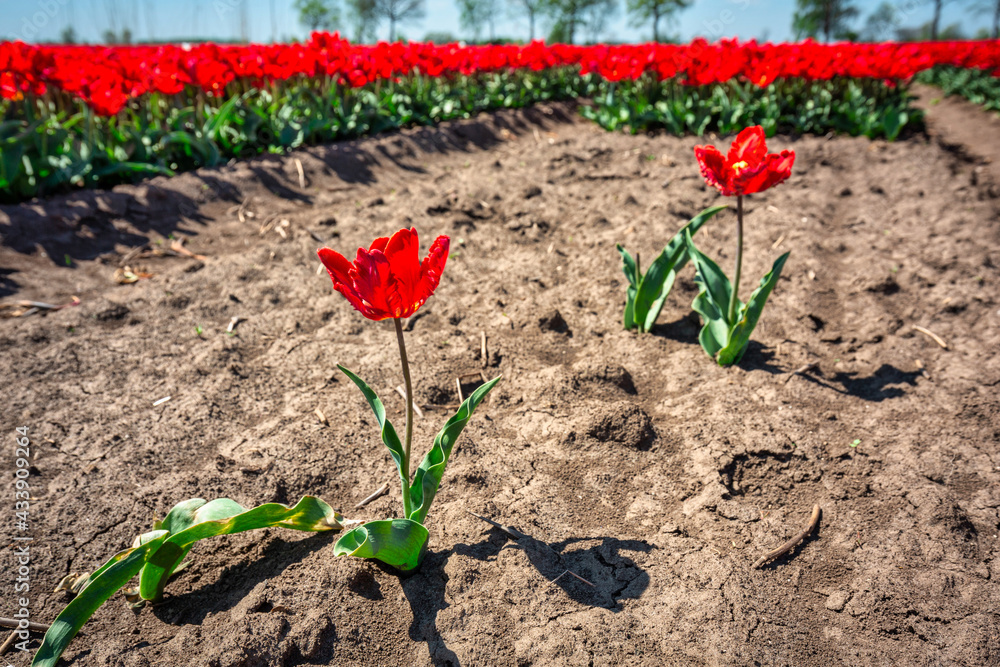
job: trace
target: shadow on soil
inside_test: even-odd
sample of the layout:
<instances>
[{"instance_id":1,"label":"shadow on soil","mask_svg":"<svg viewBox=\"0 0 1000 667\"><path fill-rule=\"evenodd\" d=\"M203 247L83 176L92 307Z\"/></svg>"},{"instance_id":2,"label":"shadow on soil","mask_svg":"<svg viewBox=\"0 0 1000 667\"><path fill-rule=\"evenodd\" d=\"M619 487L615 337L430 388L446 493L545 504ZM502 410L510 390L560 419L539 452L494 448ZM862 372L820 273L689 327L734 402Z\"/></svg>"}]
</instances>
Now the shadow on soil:
<instances>
[{"instance_id":1,"label":"shadow on soil","mask_svg":"<svg viewBox=\"0 0 1000 667\"><path fill-rule=\"evenodd\" d=\"M607 537L591 538L572 538L549 545L526 536L514 542L495 527L484 541L471 545L458 544L452 550L427 554L417 573L405 575L376 563L381 569L400 577L401 586L410 605L413 619L409 629L410 640L426 643L434 667L460 667L460 662L457 656L446 644L437 627L437 613L448 607L445 597L448 576L444 570L448 560L453 553L485 561L494 559L505 548L522 549L540 575L561 588L576 602L617 612L622 611L620 600L639 598L649 585L649 576L623 552L647 553L656 547L645 542ZM366 581L359 584L365 597L376 600L382 598L381 588ZM583 549L570 547L591 544Z\"/></svg>"},{"instance_id":2,"label":"shadow on soil","mask_svg":"<svg viewBox=\"0 0 1000 667\"><path fill-rule=\"evenodd\" d=\"M311 553L327 546L337 538L337 534L319 533L292 543L278 538L267 545L260 557L250 563L238 562L226 567L217 580L210 584L179 595L169 596L171 584L166 587L168 604L151 607L153 614L162 622L174 625L189 624L202 624L209 614L229 610L245 599L260 582L273 578L289 566L300 561Z\"/></svg>"},{"instance_id":3,"label":"shadow on soil","mask_svg":"<svg viewBox=\"0 0 1000 667\"><path fill-rule=\"evenodd\" d=\"M560 587L574 600L582 604L604 608L616 613L622 610L621 600L639 598L649 585L649 577L624 552L647 553L656 547L643 541L618 539L613 537L571 538L551 545L526 536L515 542L499 529L493 528L489 537L482 542L472 545L456 545L454 552L481 560L493 560L503 548L521 549L539 574Z\"/></svg>"},{"instance_id":4,"label":"shadow on soil","mask_svg":"<svg viewBox=\"0 0 1000 667\"><path fill-rule=\"evenodd\" d=\"M149 184L131 192L105 191L87 191L22 205L0 206L0 220L7 218L7 224L0 222L0 243L22 254L34 254L41 250L54 264L72 266L78 261L93 260L119 246L140 246L148 242L152 233L167 237L186 223L206 224L209 220L198 212L199 205L191 198L177 191ZM227 191L222 184L206 177L203 186L221 193Z\"/></svg>"},{"instance_id":5,"label":"shadow on soil","mask_svg":"<svg viewBox=\"0 0 1000 667\"><path fill-rule=\"evenodd\" d=\"M694 313L690 313L673 322L665 324L656 324L651 328L650 333L657 336L685 344L700 346L699 337L701 326L698 316ZM771 363L775 357L774 351L751 339L743 357L737 366L746 371L761 370L773 375L781 374L787 371L782 368Z\"/></svg>"},{"instance_id":6,"label":"shadow on soil","mask_svg":"<svg viewBox=\"0 0 1000 667\"><path fill-rule=\"evenodd\" d=\"M201 212L202 203L181 191L199 189L203 199L239 204L255 192L265 191L276 198L312 207L315 198L302 191L290 165L294 159L307 169L302 175L308 187L319 186L335 177L345 185L376 183L375 167L385 160L408 172L427 173L421 164L427 155L487 150L504 142L506 133L522 134L535 128L546 129L551 125L574 122L573 103L562 103L494 114L441 127L425 127L407 131L373 146L368 138L309 148L282 156L253 157L248 166L253 176L250 183L235 180L224 170L206 168L174 177L185 180L176 188L149 182L110 190L85 190L19 204L0 206L0 244L28 256L42 251L54 264L73 267L76 262L94 260L123 246L133 248L149 243L153 234L165 237L180 230L192 235L191 223L203 226L212 220ZM19 284L5 276L13 271L0 267L0 297L16 293Z\"/></svg>"},{"instance_id":7,"label":"shadow on soil","mask_svg":"<svg viewBox=\"0 0 1000 667\"><path fill-rule=\"evenodd\" d=\"M839 372L832 375L828 380L821 375L802 374L802 378L841 394L854 396L866 401L875 402L880 402L887 399L898 398L905 394L903 387L894 385L904 385L915 386L917 377L921 375L921 371L903 371L890 364L883 364L871 376L863 377L858 377L856 372Z\"/></svg>"}]
</instances>

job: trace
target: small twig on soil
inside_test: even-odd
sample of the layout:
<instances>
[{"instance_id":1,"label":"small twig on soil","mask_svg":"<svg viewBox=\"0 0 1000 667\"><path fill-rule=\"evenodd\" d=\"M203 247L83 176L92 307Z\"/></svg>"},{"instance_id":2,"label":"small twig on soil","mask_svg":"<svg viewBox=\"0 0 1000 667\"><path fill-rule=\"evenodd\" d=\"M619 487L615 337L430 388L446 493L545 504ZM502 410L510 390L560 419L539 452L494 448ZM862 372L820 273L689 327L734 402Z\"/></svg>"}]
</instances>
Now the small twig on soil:
<instances>
[{"instance_id":1,"label":"small twig on soil","mask_svg":"<svg viewBox=\"0 0 1000 667\"><path fill-rule=\"evenodd\" d=\"M481 331L481 359L483 368L486 368L488 365L488 358L489 360L487 349L487 337L485 331Z\"/></svg>"},{"instance_id":2,"label":"small twig on soil","mask_svg":"<svg viewBox=\"0 0 1000 667\"><path fill-rule=\"evenodd\" d=\"M474 513L470 511L465 510L471 515L501 530L516 540L519 540L526 537L530 538L530 536L519 531L516 528L505 526L486 517Z\"/></svg>"},{"instance_id":3,"label":"small twig on soil","mask_svg":"<svg viewBox=\"0 0 1000 667\"><path fill-rule=\"evenodd\" d=\"M317 233L310 229L307 229L308 232L314 240L320 243L323 243L323 239Z\"/></svg>"},{"instance_id":4,"label":"small twig on soil","mask_svg":"<svg viewBox=\"0 0 1000 667\"><path fill-rule=\"evenodd\" d=\"M920 359L917 359L915 363L917 367L919 372L927 379L931 382L931 377L929 373L926 369L923 363Z\"/></svg>"},{"instance_id":5,"label":"small twig on soil","mask_svg":"<svg viewBox=\"0 0 1000 667\"><path fill-rule=\"evenodd\" d=\"M385 483L376 490L376 491L359 502L354 507L354 509L361 509L387 493L389 489L389 483Z\"/></svg>"},{"instance_id":6,"label":"small twig on soil","mask_svg":"<svg viewBox=\"0 0 1000 667\"><path fill-rule=\"evenodd\" d=\"M816 368L818 364L814 362L804 365L788 374L785 380L786 384L790 379L796 375L804 375L808 372Z\"/></svg>"},{"instance_id":7,"label":"small twig on soil","mask_svg":"<svg viewBox=\"0 0 1000 667\"><path fill-rule=\"evenodd\" d=\"M302 164L300 160L296 158L294 161L296 166L299 181L300 189L305 189L305 179L304 172Z\"/></svg>"},{"instance_id":8,"label":"small twig on soil","mask_svg":"<svg viewBox=\"0 0 1000 667\"><path fill-rule=\"evenodd\" d=\"M406 393L404 387L400 385L396 387L396 391L401 395L404 400L406 400ZM418 417L423 418L423 414L421 408L416 404L414 404L413 407Z\"/></svg>"},{"instance_id":9,"label":"small twig on soil","mask_svg":"<svg viewBox=\"0 0 1000 667\"><path fill-rule=\"evenodd\" d=\"M122 267L126 266L133 259L145 250L149 248L149 244L147 243L134 248L124 255L119 261L119 266Z\"/></svg>"},{"instance_id":10,"label":"small twig on soil","mask_svg":"<svg viewBox=\"0 0 1000 667\"><path fill-rule=\"evenodd\" d=\"M459 400L461 405L464 401L464 397L462 389L462 385L460 377L456 377L456 381Z\"/></svg>"},{"instance_id":11,"label":"small twig on soil","mask_svg":"<svg viewBox=\"0 0 1000 667\"><path fill-rule=\"evenodd\" d=\"M766 553L753 564L753 569L758 569L768 562L776 559L791 551L797 544L808 536L815 528L819 522L821 511L820 507L817 503L813 509L810 521L806 528L801 531L780 546Z\"/></svg>"},{"instance_id":12,"label":"small twig on soil","mask_svg":"<svg viewBox=\"0 0 1000 667\"><path fill-rule=\"evenodd\" d=\"M18 632L15 630L9 634L7 638L0 647L0 655L5 655L9 648L13 645L14 641L18 636Z\"/></svg>"},{"instance_id":13,"label":"small twig on soil","mask_svg":"<svg viewBox=\"0 0 1000 667\"><path fill-rule=\"evenodd\" d=\"M20 621L17 619L8 618L4 617L0 617L0 627L11 628L20 628ZM34 622L28 621L28 631L40 632L44 632L48 631L50 627L48 624Z\"/></svg>"},{"instance_id":14,"label":"small twig on soil","mask_svg":"<svg viewBox=\"0 0 1000 667\"><path fill-rule=\"evenodd\" d=\"M447 410L445 411L457 410L462 404L449 404L441 405L429 404L425 404L421 407L425 410Z\"/></svg>"},{"instance_id":15,"label":"small twig on soil","mask_svg":"<svg viewBox=\"0 0 1000 667\"><path fill-rule=\"evenodd\" d=\"M920 326L915 325L911 328L929 337L940 346L947 351L949 348L948 344L938 335L925 328Z\"/></svg>"},{"instance_id":16,"label":"small twig on soil","mask_svg":"<svg viewBox=\"0 0 1000 667\"><path fill-rule=\"evenodd\" d=\"M771 248L772 250L776 250L781 244L785 239L785 235L783 234L779 236L779 238L773 243Z\"/></svg>"},{"instance_id":17,"label":"small twig on soil","mask_svg":"<svg viewBox=\"0 0 1000 667\"><path fill-rule=\"evenodd\" d=\"M566 570L561 574L549 582L549 583L553 585L564 575L569 574L575 577L584 583L592 587L597 588L594 584L575 573L570 570Z\"/></svg>"},{"instance_id":18,"label":"small twig on soil","mask_svg":"<svg viewBox=\"0 0 1000 667\"><path fill-rule=\"evenodd\" d=\"M161 398L153 402L153 407L156 407L170 400L172 396L167 396L162 398Z\"/></svg>"},{"instance_id":19,"label":"small twig on soil","mask_svg":"<svg viewBox=\"0 0 1000 667\"><path fill-rule=\"evenodd\" d=\"M316 408L314 412L317 417L322 424L328 427L329 423L328 419L325 415L319 408Z\"/></svg>"},{"instance_id":20,"label":"small twig on soil","mask_svg":"<svg viewBox=\"0 0 1000 667\"><path fill-rule=\"evenodd\" d=\"M72 306L79 305L80 301L79 297L73 296L71 301L67 303L59 305L50 304L43 302L22 300L12 303L0 304L0 311L11 309L7 316L12 317L26 317L44 311L57 311Z\"/></svg>"},{"instance_id":21,"label":"small twig on soil","mask_svg":"<svg viewBox=\"0 0 1000 667\"><path fill-rule=\"evenodd\" d=\"M226 332L232 334L236 327L244 318L239 316L235 316L231 318L231 319L227 327Z\"/></svg>"}]
</instances>

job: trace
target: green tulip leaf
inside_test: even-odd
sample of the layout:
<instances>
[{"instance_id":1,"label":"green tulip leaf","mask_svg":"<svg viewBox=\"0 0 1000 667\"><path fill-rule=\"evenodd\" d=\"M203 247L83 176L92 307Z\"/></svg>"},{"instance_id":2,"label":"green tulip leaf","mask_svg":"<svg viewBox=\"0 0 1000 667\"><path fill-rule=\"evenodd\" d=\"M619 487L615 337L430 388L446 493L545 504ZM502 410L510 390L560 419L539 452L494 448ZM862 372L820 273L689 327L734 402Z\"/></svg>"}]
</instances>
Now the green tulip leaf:
<instances>
[{"instance_id":1,"label":"green tulip leaf","mask_svg":"<svg viewBox=\"0 0 1000 667\"><path fill-rule=\"evenodd\" d=\"M693 236L706 222L719 212L729 207L722 205L708 208L697 215L679 231L675 235L659 255L651 264L645 275L641 277L634 300L634 319L641 332L649 332L655 323L671 290L677 274L687 264L688 256L685 234Z\"/></svg>"},{"instance_id":2,"label":"green tulip leaf","mask_svg":"<svg viewBox=\"0 0 1000 667\"><path fill-rule=\"evenodd\" d=\"M402 571L412 570L417 567L426 552L430 534L422 524L408 519L391 519L370 522L346 532L337 541L334 548L334 556L348 556L377 559Z\"/></svg>"},{"instance_id":3,"label":"green tulip leaf","mask_svg":"<svg viewBox=\"0 0 1000 667\"><path fill-rule=\"evenodd\" d=\"M685 234L689 233L693 236L705 223L720 211L725 210L728 206L715 206L704 210L678 231L667 245L651 264L645 275L641 273L636 261L619 243L616 247L623 258L623 271L629 281L623 323L626 330L638 328L642 332L648 332L655 323L675 281L677 273L686 265L688 258Z\"/></svg>"},{"instance_id":4,"label":"green tulip leaf","mask_svg":"<svg viewBox=\"0 0 1000 667\"><path fill-rule=\"evenodd\" d=\"M627 278L629 283L623 320L623 325L626 330L630 330L636 327L634 316L634 305L639 279L637 266L635 260L619 243L615 245L622 257L623 263L623 271Z\"/></svg>"},{"instance_id":5,"label":"green tulip leaf","mask_svg":"<svg viewBox=\"0 0 1000 667\"><path fill-rule=\"evenodd\" d=\"M740 361L748 345L750 337L759 320L767 300L770 294L779 280L781 271L790 253L786 252L775 261L770 272L763 277L759 285L752 294L749 301L740 307L736 323L731 332L728 344L719 351L717 359L718 364L724 366L736 363Z\"/></svg>"},{"instance_id":6,"label":"green tulip leaf","mask_svg":"<svg viewBox=\"0 0 1000 667\"><path fill-rule=\"evenodd\" d=\"M46 632L41 646L36 653L32 662L32 667L55 667L65 649L83 625L103 603L129 582L141 569L150 555L162 545L168 534L166 531L155 531L159 534L141 546L124 550L114 556L98 570L91 574L82 590L59 614Z\"/></svg>"},{"instance_id":7,"label":"green tulip leaf","mask_svg":"<svg viewBox=\"0 0 1000 667\"><path fill-rule=\"evenodd\" d=\"M371 388L361 379L345 367L338 365L339 369L352 380L362 392L374 413L381 429L381 439L389 450L397 468L402 484L403 494L407 493L410 486L409 480L403 470L404 449L394 427L387 417L383 403Z\"/></svg>"},{"instance_id":8,"label":"green tulip leaf","mask_svg":"<svg viewBox=\"0 0 1000 667\"><path fill-rule=\"evenodd\" d=\"M476 389L461 405L455 415L450 418L435 438L432 448L426 455L415 473L414 481L410 489L412 512L408 518L422 524L425 519L438 488L454 445L476 408L502 377L498 376Z\"/></svg>"},{"instance_id":9,"label":"green tulip leaf","mask_svg":"<svg viewBox=\"0 0 1000 667\"><path fill-rule=\"evenodd\" d=\"M699 341L708 355L714 358L717 353L728 345L731 331L726 315L730 296L732 292L732 284L715 262L699 251L688 234L686 234L688 253L696 268L696 281L699 285L700 289L692 304L692 308L702 316L704 324L699 336Z\"/></svg>"},{"instance_id":10,"label":"green tulip leaf","mask_svg":"<svg viewBox=\"0 0 1000 667\"><path fill-rule=\"evenodd\" d=\"M142 599L156 601L161 600L165 583L196 541L210 537L237 533L259 528L278 527L314 532L344 529L343 518L322 500L312 496L305 496L292 508L276 503L264 504L248 511L230 499L217 499L207 503L200 499L189 500L174 508L159 526L170 531L170 535L161 549L155 552L141 572L139 592Z\"/></svg>"},{"instance_id":11,"label":"green tulip leaf","mask_svg":"<svg viewBox=\"0 0 1000 667\"><path fill-rule=\"evenodd\" d=\"M305 496L293 507L270 502L248 511L230 499L218 499L208 503L201 499L193 499L177 504L163 521L155 522L153 531L140 535L131 548L117 554L89 577L84 587L58 616L46 634L31 667L53 667L68 644L91 615L118 590L125 586L136 574L140 575L139 595L142 599L156 602L161 599L166 582L195 542L208 537L232 534L259 528L278 527L311 532L342 530L347 522L325 502L313 496Z\"/></svg>"}]
</instances>

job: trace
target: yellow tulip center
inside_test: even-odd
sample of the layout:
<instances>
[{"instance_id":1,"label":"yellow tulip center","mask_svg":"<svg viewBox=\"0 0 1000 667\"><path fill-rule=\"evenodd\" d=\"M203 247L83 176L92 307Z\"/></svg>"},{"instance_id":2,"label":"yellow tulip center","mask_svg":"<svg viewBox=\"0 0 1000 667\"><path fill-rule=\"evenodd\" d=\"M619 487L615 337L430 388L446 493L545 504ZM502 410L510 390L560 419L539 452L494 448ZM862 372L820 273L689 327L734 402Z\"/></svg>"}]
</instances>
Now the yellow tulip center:
<instances>
[{"instance_id":1,"label":"yellow tulip center","mask_svg":"<svg viewBox=\"0 0 1000 667\"><path fill-rule=\"evenodd\" d=\"M738 176L741 171L745 169L750 165L745 161L741 161L733 164L732 167L733 170Z\"/></svg>"}]
</instances>

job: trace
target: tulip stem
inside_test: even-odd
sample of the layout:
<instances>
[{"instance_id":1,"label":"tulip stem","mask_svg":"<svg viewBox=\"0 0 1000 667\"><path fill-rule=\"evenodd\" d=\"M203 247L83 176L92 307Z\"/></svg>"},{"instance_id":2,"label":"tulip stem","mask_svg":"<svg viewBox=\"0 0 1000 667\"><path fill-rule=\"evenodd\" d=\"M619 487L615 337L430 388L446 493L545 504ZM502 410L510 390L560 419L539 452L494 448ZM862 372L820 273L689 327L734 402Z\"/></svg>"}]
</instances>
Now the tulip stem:
<instances>
[{"instance_id":1,"label":"tulip stem","mask_svg":"<svg viewBox=\"0 0 1000 667\"><path fill-rule=\"evenodd\" d=\"M413 397L411 380L403 333L401 318L393 318L400 352L406 395L406 416L404 449L402 462L403 484L403 497L404 517L408 519L411 513L410 482L410 458L413 422Z\"/></svg>"},{"instance_id":2,"label":"tulip stem","mask_svg":"<svg viewBox=\"0 0 1000 667\"><path fill-rule=\"evenodd\" d=\"M728 321L731 328L735 324L736 312L739 300L738 296L741 276L743 247L743 195L737 195L737 243L736 262L734 280L728 310Z\"/></svg>"}]
</instances>

